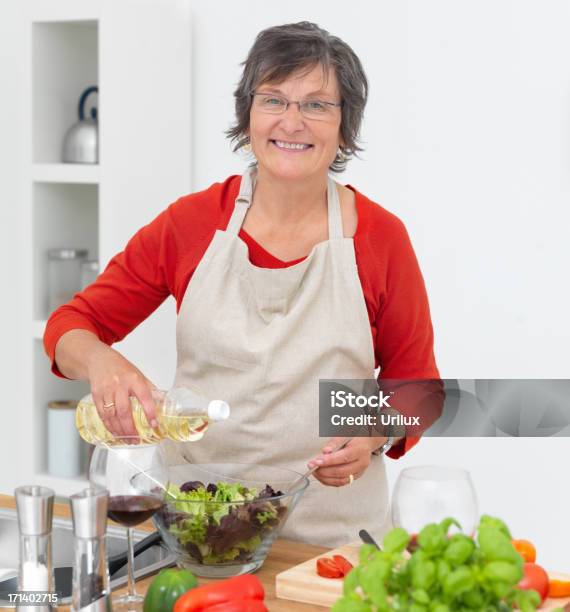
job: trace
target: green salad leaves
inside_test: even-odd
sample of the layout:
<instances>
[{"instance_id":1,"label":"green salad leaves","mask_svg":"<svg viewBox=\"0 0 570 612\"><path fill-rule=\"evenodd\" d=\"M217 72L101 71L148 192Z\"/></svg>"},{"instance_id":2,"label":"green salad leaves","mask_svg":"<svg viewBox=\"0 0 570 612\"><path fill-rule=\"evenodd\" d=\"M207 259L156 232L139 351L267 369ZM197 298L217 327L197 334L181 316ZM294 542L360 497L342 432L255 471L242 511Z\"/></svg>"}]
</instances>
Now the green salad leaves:
<instances>
[{"instance_id":1,"label":"green salad leaves","mask_svg":"<svg viewBox=\"0 0 570 612\"><path fill-rule=\"evenodd\" d=\"M460 526L453 518L446 519L440 523L426 525L419 533L415 542L403 528L395 528L385 536L381 552L371 545L363 545L360 550L360 564L353 569L344 580L344 595L333 605L332 612L388 612L393 611L418 612L496 612L512 610L515 605L523 612L534 612L540 604L539 594L532 590L523 591L515 588L523 576L523 559L513 547L509 530L501 520L484 515L480 521L476 540L462 533L448 534L451 525ZM410 556L406 551L409 546L413 551Z\"/></svg>"},{"instance_id":2,"label":"green salad leaves","mask_svg":"<svg viewBox=\"0 0 570 612\"><path fill-rule=\"evenodd\" d=\"M264 535L276 527L286 509L275 497L283 494L279 491L274 491L268 484L261 492L254 488L248 488L239 483L218 482L206 485L197 481L192 481L179 486L169 485L167 499L170 498L163 511L163 520L170 534L177 540L177 544L200 563L207 564L214 564L248 560L260 546Z\"/></svg>"}]
</instances>

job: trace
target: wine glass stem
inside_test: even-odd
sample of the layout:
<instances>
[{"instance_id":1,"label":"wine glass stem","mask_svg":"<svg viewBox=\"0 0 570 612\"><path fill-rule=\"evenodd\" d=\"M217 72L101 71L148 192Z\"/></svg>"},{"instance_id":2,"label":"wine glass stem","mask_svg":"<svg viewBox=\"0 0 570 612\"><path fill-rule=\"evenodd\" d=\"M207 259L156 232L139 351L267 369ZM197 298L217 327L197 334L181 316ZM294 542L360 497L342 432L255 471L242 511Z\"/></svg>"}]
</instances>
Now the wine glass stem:
<instances>
[{"instance_id":1,"label":"wine glass stem","mask_svg":"<svg viewBox=\"0 0 570 612\"><path fill-rule=\"evenodd\" d=\"M134 560L133 537L133 527L127 528L128 552L128 592L129 596L135 596L136 594L135 588L134 567Z\"/></svg>"}]
</instances>

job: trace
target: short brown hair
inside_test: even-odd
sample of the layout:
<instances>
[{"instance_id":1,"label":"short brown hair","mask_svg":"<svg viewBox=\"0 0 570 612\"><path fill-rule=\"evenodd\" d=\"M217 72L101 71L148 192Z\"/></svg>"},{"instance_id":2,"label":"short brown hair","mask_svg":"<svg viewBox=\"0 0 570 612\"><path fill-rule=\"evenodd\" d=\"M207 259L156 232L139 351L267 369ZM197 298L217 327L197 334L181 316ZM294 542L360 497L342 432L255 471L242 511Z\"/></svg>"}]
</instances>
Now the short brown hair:
<instances>
[{"instance_id":1,"label":"short brown hair","mask_svg":"<svg viewBox=\"0 0 570 612\"><path fill-rule=\"evenodd\" d=\"M244 68L240 81L234 93L236 122L226 133L234 145L233 151L237 151L249 141L246 132L249 126L249 118L252 101L251 93L261 84L270 82L279 83L295 72L321 65L327 74L329 68L333 68L338 81L342 104L341 133L344 144L341 148L342 155L337 154L329 169L335 172L345 171L348 159L362 149L357 143L364 110L368 95L368 82L360 61L354 52L345 42L313 23L304 21L297 23L271 27L259 33L246 59L242 64Z\"/></svg>"}]
</instances>

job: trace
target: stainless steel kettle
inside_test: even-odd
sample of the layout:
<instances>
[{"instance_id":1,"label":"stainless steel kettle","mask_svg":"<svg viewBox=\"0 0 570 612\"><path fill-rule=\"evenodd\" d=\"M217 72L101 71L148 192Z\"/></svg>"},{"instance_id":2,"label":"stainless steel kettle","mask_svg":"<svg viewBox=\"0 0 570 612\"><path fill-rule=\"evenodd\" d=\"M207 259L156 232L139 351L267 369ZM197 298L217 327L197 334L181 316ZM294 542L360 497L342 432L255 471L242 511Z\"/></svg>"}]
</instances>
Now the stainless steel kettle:
<instances>
[{"instance_id":1,"label":"stainless steel kettle","mask_svg":"<svg viewBox=\"0 0 570 612\"><path fill-rule=\"evenodd\" d=\"M85 105L88 97L93 93L98 92L98 86L91 86L84 91L80 97L78 109L79 122L70 127L65 136L63 146L63 162L71 163L98 164L98 130L97 107L92 107L90 111L90 118L85 119Z\"/></svg>"}]
</instances>

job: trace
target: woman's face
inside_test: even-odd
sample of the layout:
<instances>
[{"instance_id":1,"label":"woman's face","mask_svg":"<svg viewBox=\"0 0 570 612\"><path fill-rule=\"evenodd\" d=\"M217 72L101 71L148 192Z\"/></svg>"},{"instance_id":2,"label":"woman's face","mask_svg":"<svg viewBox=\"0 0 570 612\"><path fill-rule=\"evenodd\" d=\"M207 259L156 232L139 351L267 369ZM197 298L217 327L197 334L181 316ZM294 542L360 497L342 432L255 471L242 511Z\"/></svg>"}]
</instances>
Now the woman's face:
<instances>
[{"instance_id":1,"label":"woman's face","mask_svg":"<svg viewBox=\"0 0 570 612\"><path fill-rule=\"evenodd\" d=\"M341 108L328 106L325 114L317 118L308 118L301 113L298 104L290 104L286 111L281 114L272 114L260 106L264 96L254 96L250 113L250 124L248 133L253 152L261 169L280 179L295 181L313 178L317 176L326 177L329 167L336 155L340 142ZM340 103L338 83L332 68L326 80L322 66L317 66L310 71L292 75L282 83L265 83L257 87L255 93L269 93L291 101L318 101ZM297 145L296 149L286 146L292 144Z\"/></svg>"}]
</instances>

